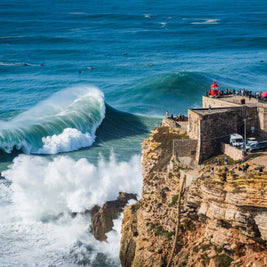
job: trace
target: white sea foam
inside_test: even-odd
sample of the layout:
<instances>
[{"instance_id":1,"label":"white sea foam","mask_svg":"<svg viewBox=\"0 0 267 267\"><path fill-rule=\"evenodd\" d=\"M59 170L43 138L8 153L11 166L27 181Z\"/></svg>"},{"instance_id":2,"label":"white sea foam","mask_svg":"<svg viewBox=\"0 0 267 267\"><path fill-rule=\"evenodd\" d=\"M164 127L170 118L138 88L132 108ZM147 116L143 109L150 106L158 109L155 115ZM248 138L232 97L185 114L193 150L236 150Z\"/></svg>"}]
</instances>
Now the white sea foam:
<instances>
[{"instance_id":1,"label":"white sea foam","mask_svg":"<svg viewBox=\"0 0 267 267\"><path fill-rule=\"evenodd\" d=\"M4 176L12 182L9 189L0 196L9 204L1 205L0 228L0 262L5 266L33 266L37 265L44 266L73 266L97 263L100 252L105 254L106 259L111 266L119 266L119 246L121 222L121 217L114 221L114 229L107 234L107 242L96 241L93 236L89 234L90 217L79 215L74 218L70 216L70 212L81 212L91 208L96 204L101 205L108 200L116 199L120 191L131 192L141 194L141 175L140 156L135 156L128 162L118 162L112 153L108 161L100 157L96 166L83 159L77 161L65 156L58 157L51 161L41 156L21 155L17 157L7 171L3 172Z\"/></svg>"},{"instance_id":2,"label":"white sea foam","mask_svg":"<svg viewBox=\"0 0 267 267\"><path fill-rule=\"evenodd\" d=\"M221 20L217 19L208 19L204 21L199 21L191 22L191 24L219 24L219 21Z\"/></svg>"},{"instance_id":3,"label":"white sea foam","mask_svg":"<svg viewBox=\"0 0 267 267\"><path fill-rule=\"evenodd\" d=\"M42 138L43 146L42 148L38 150L38 154L56 154L62 152L74 151L84 147L87 147L92 145L95 139L95 135L93 134L86 133L84 134L77 130L78 129L67 128L61 133L62 134L45 137Z\"/></svg>"},{"instance_id":4,"label":"white sea foam","mask_svg":"<svg viewBox=\"0 0 267 267\"><path fill-rule=\"evenodd\" d=\"M96 203L101 206L106 200L116 199L119 191L130 192L136 192L140 194L141 182L140 183L141 172L140 168L139 157L135 156L128 162L117 162L113 154L111 154L109 161L100 158L97 166L90 163L85 159L81 159L77 161L65 156L58 157L50 162L44 157L21 155L15 159L13 164L4 174L6 178L12 180L13 200L22 218L27 219L42 220L50 217L57 216L63 212L82 212L93 207Z\"/></svg>"}]
</instances>

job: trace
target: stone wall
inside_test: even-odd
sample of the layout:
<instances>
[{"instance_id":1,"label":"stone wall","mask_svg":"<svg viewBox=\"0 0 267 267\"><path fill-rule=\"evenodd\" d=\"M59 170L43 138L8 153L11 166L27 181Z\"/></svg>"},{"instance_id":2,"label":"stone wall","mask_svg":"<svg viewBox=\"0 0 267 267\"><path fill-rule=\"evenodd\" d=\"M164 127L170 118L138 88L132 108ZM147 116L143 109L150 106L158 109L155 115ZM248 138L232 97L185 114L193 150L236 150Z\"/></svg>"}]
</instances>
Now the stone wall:
<instances>
[{"instance_id":1,"label":"stone wall","mask_svg":"<svg viewBox=\"0 0 267 267\"><path fill-rule=\"evenodd\" d=\"M202 98L202 107L205 108L209 108L209 106L216 108L225 107L238 107L241 106L237 103L233 103L229 102L223 100L223 98L212 98L204 96Z\"/></svg>"},{"instance_id":2,"label":"stone wall","mask_svg":"<svg viewBox=\"0 0 267 267\"><path fill-rule=\"evenodd\" d=\"M221 142L221 151L222 153L227 155L233 159L234 160L241 160L242 158L242 150L232 146L229 144L227 144L223 142Z\"/></svg>"},{"instance_id":3,"label":"stone wall","mask_svg":"<svg viewBox=\"0 0 267 267\"><path fill-rule=\"evenodd\" d=\"M196 164L196 156L198 140L186 139L176 139L178 140L173 140L173 146L174 150L173 152L175 157L177 161L183 165L192 166Z\"/></svg>"},{"instance_id":4,"label":"stone wall","mask_svg":"<svg viewBox=\"0 0 267 267\"><path fill-rule=\"evenodd\" d=\"M236 103L225 101L224 98L212 98L204 96L202 98L202 104L203 108L209 108L209 106L213 108L229 108L234 109L239 111L240 116L240 120L237 128L237 132L243 136L244 134L244 123L243 119L247 118L246 119L246 129L247 137L254 136L263 138L267 138L267 109L263 107L257 107L257 105L252 106L250 105L240 105L236 99ZM252 126L255 129L252 132ZM226 99L227 101L227 96Z\"/></svg>"},{"instance_id":5,"label":"stone wall","mask_svg":"<svg viewBox=\"0 0 267 267\"><path fill-rule=\"evenodd\" d=\"M238 133L244 136L244 128L245 124L243 118L246 118L246 133L247 137L251 136L258 132L259 126L257 122L257 117L258 115L257 108L235 107L229 108L212 108L211 110L207 109L196 109L188 111L188 134L190 138L199 140L196 150L196 162L201 163L208 158L216 154L220 153L221 149L220 142L228 143L230 134L234 133ZM252 134L251 129L252 125L254 128L254 134ZM239 156L236 156L239 160Z\"/></svg>"},{"instance_id":6,"label":"stone wall","mask_svg":"<svg viewBox=\"0 0 267 267\"><path fill-rule=\"evenodd\" d=\"M259 119L258 108L256 107L245 107L245 113L243 114L243 118L246 118L246 129L247 137L253 136L261 136L260 125ZM252 126L254 129L254 131L252 131Z\"/></svg>"},{"instance_id":7,"label":"stone wall","mask_svg":"<svg viewBox=\"0 0 267 267\"><path fill-rule=\"evenodd\" d=\"M263 138L267 138L267 109L266 109L262 107L258 107L257 112L258 112L259 128L259 135Z\"/></svg>"},{"instance_id":8,"label":"stone wall","mask_svg":"<svg viewBox=\"0 0 267 267\"><path fill-rule=\"evenodd\" d=\"M200 163L205 160L211 156L220 152L220 141L229 141L229 135L233 133L238 132L239 123L240 119L240 114L234 110L230 110L224 112L214 113L203 116L200 121L200 128L201 134L200 138L199 161Z\"/></svg>"},{"instance_id":9,"label":"stone wall","mask_svg":"<svg viewBox=\"0 0 267 267\"><path fill-rule=\"evenodd\" d=\"M191 139L199 139L200 137L200 122L201 116L192 110L189 109L188 112L188 134Z\"/></svg>"}]
</instances>

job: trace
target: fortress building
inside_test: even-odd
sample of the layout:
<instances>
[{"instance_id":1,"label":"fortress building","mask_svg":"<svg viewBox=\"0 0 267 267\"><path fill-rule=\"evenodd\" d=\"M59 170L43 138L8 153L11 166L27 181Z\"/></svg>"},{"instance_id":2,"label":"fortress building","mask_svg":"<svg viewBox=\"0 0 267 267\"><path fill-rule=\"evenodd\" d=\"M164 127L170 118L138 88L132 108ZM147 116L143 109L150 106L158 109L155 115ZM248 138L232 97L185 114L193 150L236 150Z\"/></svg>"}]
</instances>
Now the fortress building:
<instances>
[{"instance_id":1,"label":"fortress building","mask_svg":"<svg viewBox=\"0 0 267 267\"><path fill-rule=\"evenodd\" d=\"M187 147L187 149L179 149L181 141L177 141L178 143L174 143L174 147L177 147L177 156L182 158L185 150L192 155L191 161L194 160L195 164L200 164L207 159L214 155L224 153L237 160L242 158L242 150L229 145L229 138L230 134L237 133L241 135L245 138L251 137L255 137L259 140L267 140L267 101L261 101L253 97L247 97L235 94L225 94L219 93L218 86L214 80L208 95L202 97L202 104L203 108L197 109L188 109L188 116L187 133L190 139L183 141L183 147ZM214 93L214 87L217 92ZM188 141L188 147L186 144Z\"/></svg>"}]
</instances>

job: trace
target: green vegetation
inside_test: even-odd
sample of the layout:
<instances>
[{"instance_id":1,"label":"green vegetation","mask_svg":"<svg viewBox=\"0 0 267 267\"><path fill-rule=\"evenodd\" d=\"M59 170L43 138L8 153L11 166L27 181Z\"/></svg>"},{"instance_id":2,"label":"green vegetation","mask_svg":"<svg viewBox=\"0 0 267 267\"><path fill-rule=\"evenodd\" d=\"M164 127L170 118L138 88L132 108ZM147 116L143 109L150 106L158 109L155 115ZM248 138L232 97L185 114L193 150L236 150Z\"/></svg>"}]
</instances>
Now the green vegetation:
<instances>
[{"instance_id":1,"label":"green vegetation","mask_svg":"<svg viewBox=\"0 0 267 267\"><path fill-rule=\"evenodd\" d=\"M163 230L162 226L158 226L156 229L155 234L158 235L163 235L169 240L171 240L173 235L175 234L164 230Z\"/></svg>"},{"instance_id":2,"label":"green vegetation","mask_svg":"<svg viewBox=\"0 0 267 267\"><path fill-rule=\"evenodd\" d=\"M156 171L165 168L170 161L172 156L173 146L173 140L178 139L189 139L189 137L184 134L180 134L179 131L174 131L170 128L169 127L161 126L156 129L155 133L153 133L152 138L153 136L153 141L159 143L159 145L154 149L161 149L160 158L160 159L154 169L152 169Z\"/></svg>"},{"instance_id":3,"label":"green vegetation","mask_svg":"<svg viewBox=\"0 0 267 267\"><path fill-rule=\"evenodd\" d=\"M222 248L221 247L217 247L216 249L217 253L221 253L222 252Z\"/></svg>"},{"instance_id":4,"label":"green vegetation","mask_svg":"<svg viewBox=\"0 0 267 267\"><path fill-rule=\"evenodd\" d=\"M193 252L196 253L199 251L199 250L198 246L196 246L193 248Z\"/></svg>"},{"instance_id":5,"label":"green vegetation","mask_svg":"<svg viewBox=\"0 0 267 267\"><path fill-rule=\"evenodd\" d=\"M227 156L228 160L228 165L233 165L241 162L240 160L236 161L234 161L234 160L225 154L219 154L221 155L216 155L211 157L203 162L204 165L208 165L211 164L212 160L215 164L216 159L220 159L221 165L224 165L224 160L226 156Z\"/></svg>"},{"instance_id":6,"label":"green vegetation","mask_svg":"<svg viewBox=\"0 0 267 267\"><path fill-rule=\"evenodd\" d=\"M131 208L133 211L137 211L138 209L142 207L142 202L140 199L137 203L136 201L136 204L131 206Z\"/></svg>"},{"instance_id":7,"label":"green vegetation","mask_svg":"<svg viewBox=\"0 0 267 267\"><path fill-rule=\"evenodd\" d=\"M210 259L207 254L208 253L205 253L201 255L201 258L204 260L205 266L209 264L210 260Z\"/></svg>"},{"instance_id":8,"label":"green vegetation","mask_svg":"<svg viewBox=\"0 0 267 267\"><path fill-rule=\"evenodd\" d=\"M218 267L227 267L231 265L231 263L233 260L232 258L225 254L222 254L215 257L216 262L218 262Z\"/></svg>"},{"instance_id":9,"label":"green vegetation","mask_svg":"<svg viewBox=\"0 0 267 267\"><path fill-rule=\"evenodd\" d=\"M166 146L171 145L172 147L173 140L178 139L189 139L189 138L185 133L181 134L179 132L175 131L171 131L170 132L171 128L164 126L157 128L157 133L154 134L153 137L156 142L160 142L163 146Z\"/></svg>"},{"instance_id":10,"label":"green vegetation","mask_svg":"<svg viewBox=\"0 0 267 267\"><path fill-rule=\"evenodd\" d=\"M209 250L211 248L211 244L210 243L208 244L203 244L201 245L201 249L204 251Z\"/></svg>"},{"instance_id":11,"label":"green vegetation","mask_svg":"<svg viewBox=\"0 0 267 267\"><path fill-rule=\"evenodd\" d=\"M169 207L175 206L174 205L178 199L178 195L179 194L175 195L172 197L172 201L169 205Z\"/></svg>"}]
</instances>

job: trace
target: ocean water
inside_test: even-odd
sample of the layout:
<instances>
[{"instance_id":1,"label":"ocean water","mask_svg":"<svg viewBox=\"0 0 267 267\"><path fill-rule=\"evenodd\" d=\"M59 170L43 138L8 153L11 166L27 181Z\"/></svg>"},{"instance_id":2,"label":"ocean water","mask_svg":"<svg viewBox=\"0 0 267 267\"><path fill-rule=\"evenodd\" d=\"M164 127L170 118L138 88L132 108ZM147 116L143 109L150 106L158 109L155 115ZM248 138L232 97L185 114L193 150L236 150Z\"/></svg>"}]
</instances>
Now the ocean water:
<instances>
[{"instance_id":1,"label":"ocean water","mask_svg":"<svg viewBox=\"0 0 267 267\"><path fill-rule=\"evenodd\" d=\"M158 126L167 109L172 114L186 114L188 108L201 107L201 98L215 79L221 89L230 88L234 89L245 88L253 91L266 90L267 54L267 2L262 0L250 1L209 0L189 1L148 1L132 0L96 1L2 0L0 4L0 100L0 170L6 179L0 181L0 266L119 266L119 246L121 217L114 222L114 230L109 233L107 242L96 241L90 233L90 218L82 215L83 211L117 197L120 190L141 195L142 177L140 160L141 154L141 142L154 127ZM74 218L70 215L72 211L81 214Z\"/></svg>"}]
</instances>

